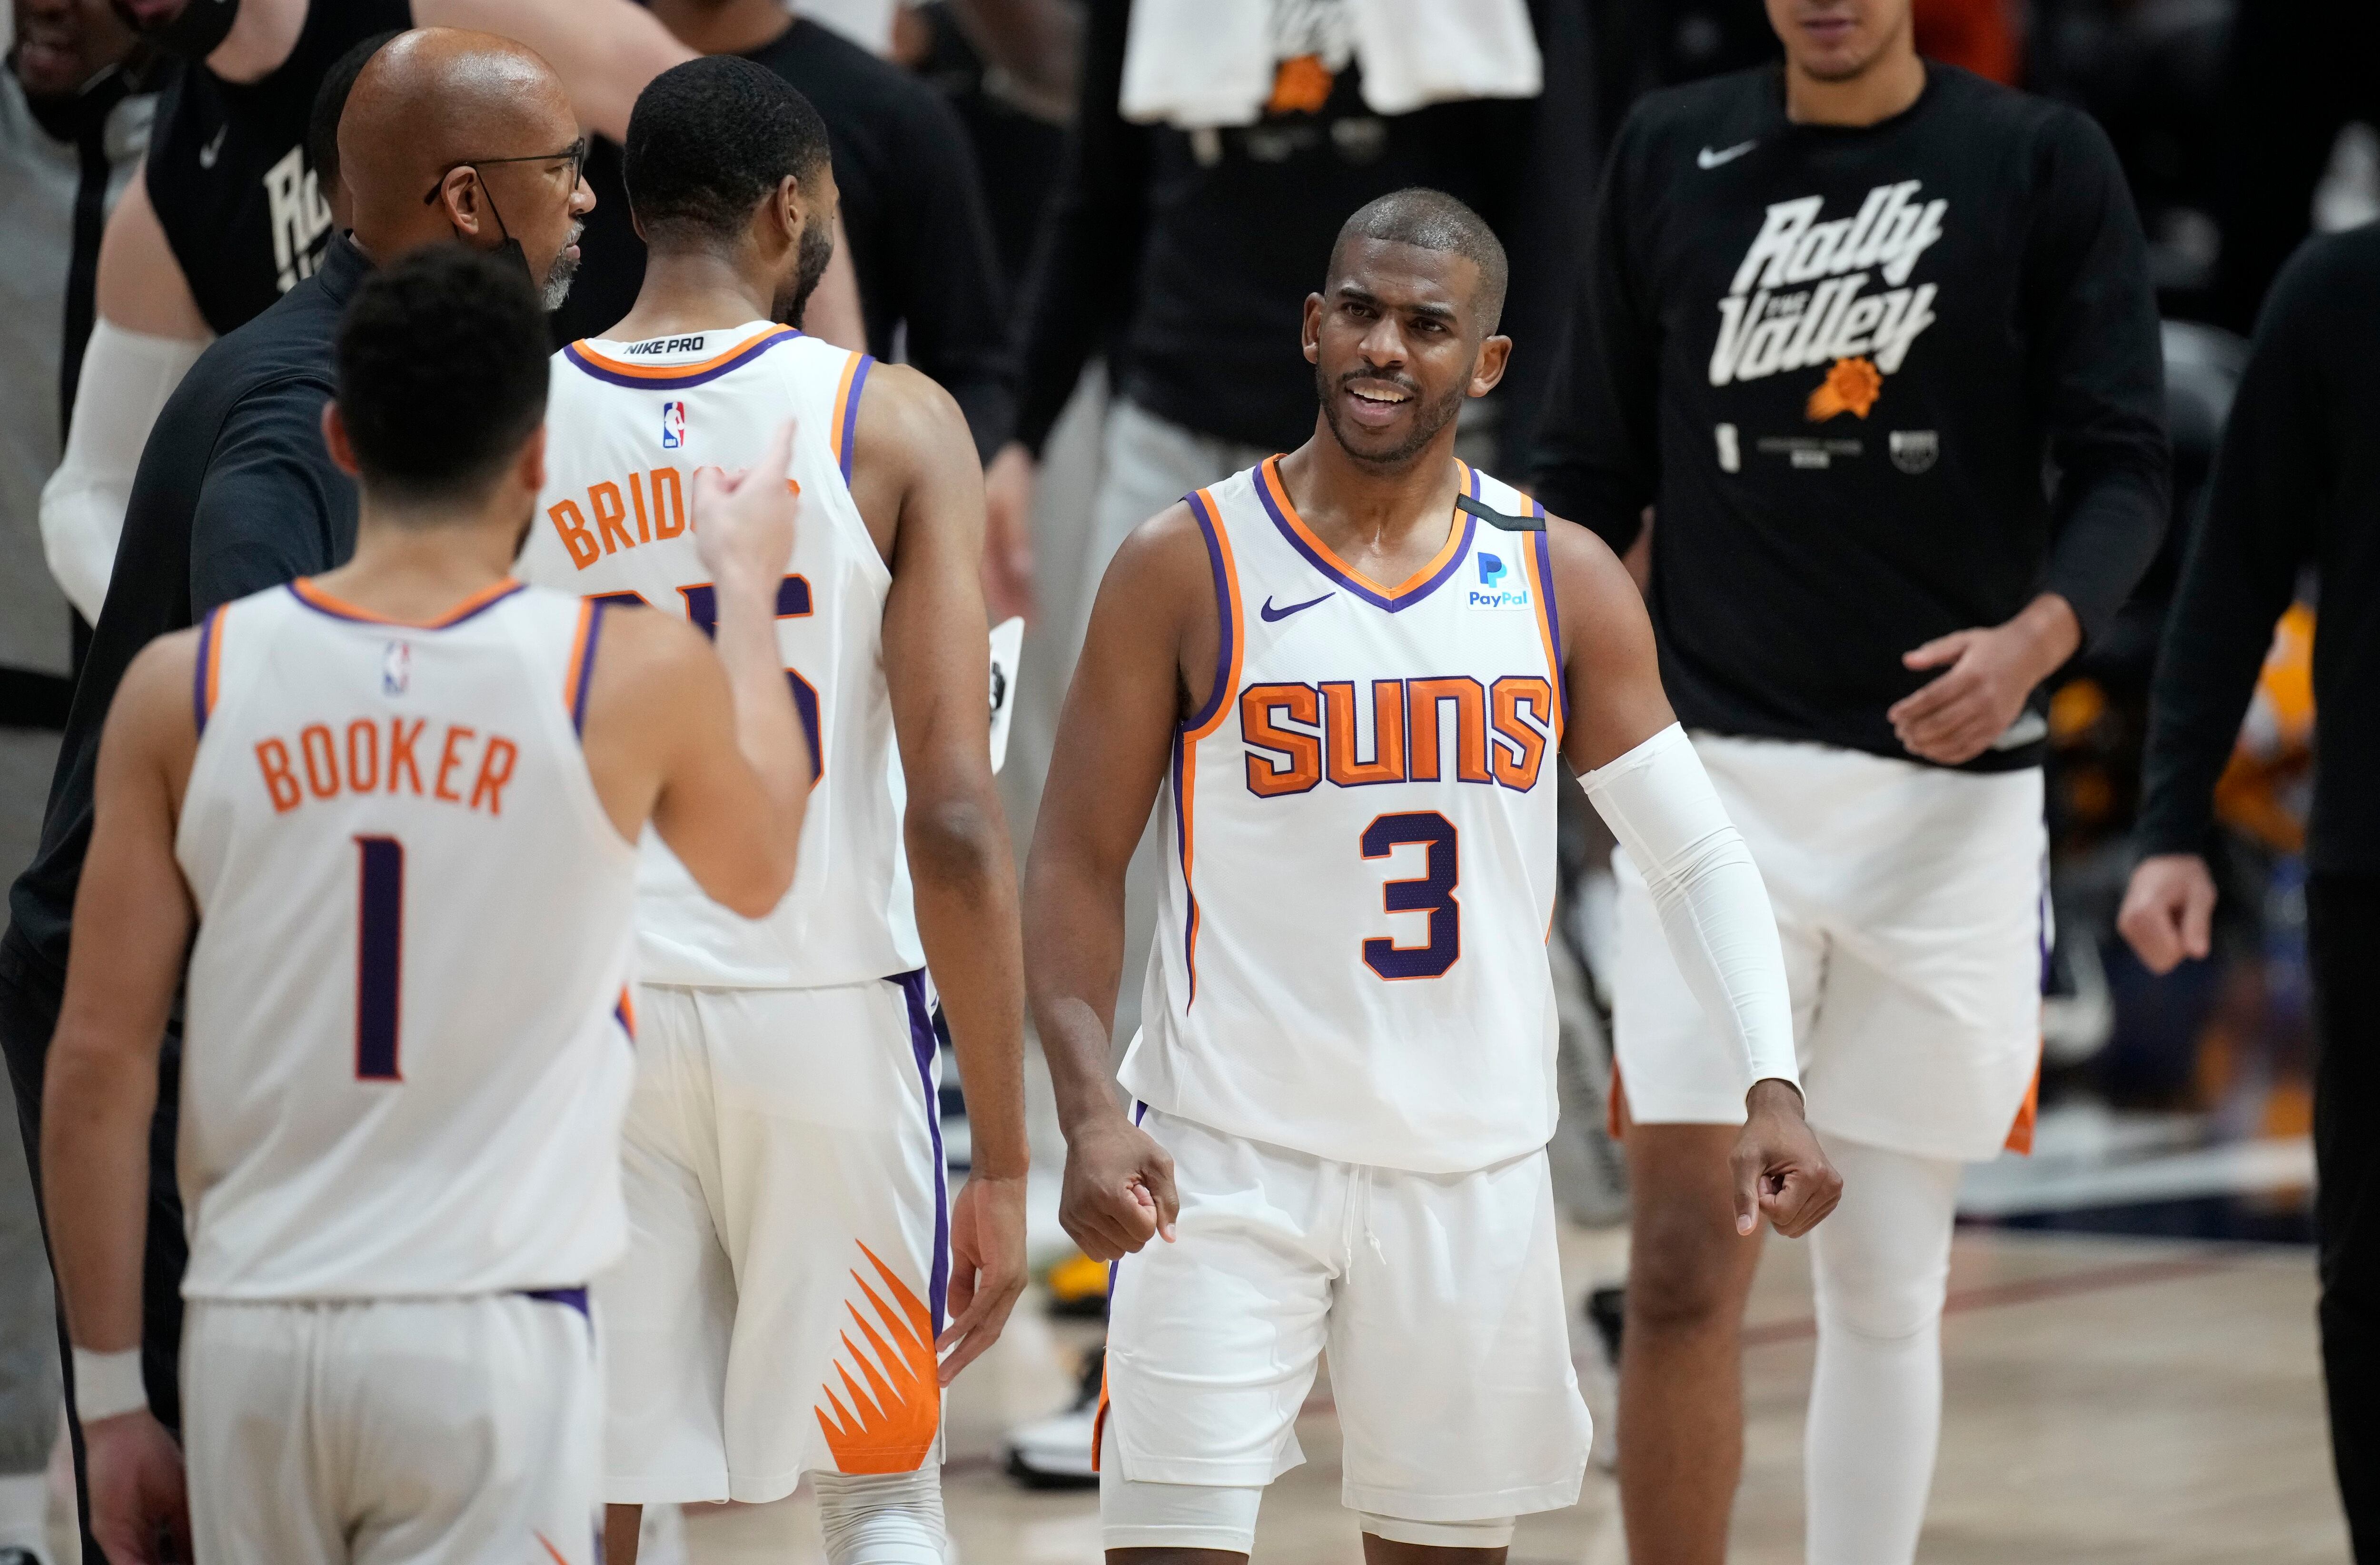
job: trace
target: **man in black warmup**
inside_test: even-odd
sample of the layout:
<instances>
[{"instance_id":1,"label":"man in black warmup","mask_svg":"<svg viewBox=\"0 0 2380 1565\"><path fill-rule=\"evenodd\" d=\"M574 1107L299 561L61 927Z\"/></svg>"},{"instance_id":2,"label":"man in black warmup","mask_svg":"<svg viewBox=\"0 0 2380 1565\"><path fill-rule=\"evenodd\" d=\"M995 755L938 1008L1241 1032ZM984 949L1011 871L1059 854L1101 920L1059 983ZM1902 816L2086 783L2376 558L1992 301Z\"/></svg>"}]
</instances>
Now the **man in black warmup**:
<instances>
[{"instance_id":1,"label":"man in black warmup","mask_svg":"<svg viewBox=\"0 0 2380 1565\"><path fill-rule=\"evenodd\" d=\"M2268 295L2217 459L2208 506L2185 564L2154 680L2137 867L2119 922L2124 936L2154 973L2208 954L2216 887L2207 867L2216 782L2230 756L2277 618L2295 595L2302 568L2315 566L2322 589L2313 666L2321 751L2307 844L2307 899L2317 1037L2314 1115L2322 1336L2335 1462L2357 1560L2380 1563L2380 1145L2370 1133L2370 1112L2380 1104L2380 1011L2369 970L2380 945L2380 467L2372 459L2380 403L2380 227L2368 225L2306 243Z\"/></svg>"},{"instance_id":2,"label":"man in black warmup","mask_svg":"<svg viewBox=\"0 0 2380 1565\"><path fill-rule=\"evenodd\" d=\"M1602 199L1570 382L1548 419L1538 496L1626 551L1653 508L1648 595L1666 687L1768 884L1784 941L1810 1118L1845 1180L1842 1206L1813 1239L1819 1341L1806 1446L1809 1559L1830 1565L1908 1565L1923 1520L1940 1421L1939 1324L1960 1167L2029 1138L2045 928L2041 685L2122 604L2162 540L2168 498L2157 327L2140 226L2107 138L2082 115L1916 56L1908 0L1767 0L1787 60L1646 97L1618 137ZM1758 1249L1730 1223L1728 1147L1746 1085L1668 958L1643 879L1622 860L1616 1044L1635 1212L1622 1371L1621 1484L1632 1559L1639 1565L1718 1565L1741 1461L1740 1316Z\"/></svg>"}]
</instances>

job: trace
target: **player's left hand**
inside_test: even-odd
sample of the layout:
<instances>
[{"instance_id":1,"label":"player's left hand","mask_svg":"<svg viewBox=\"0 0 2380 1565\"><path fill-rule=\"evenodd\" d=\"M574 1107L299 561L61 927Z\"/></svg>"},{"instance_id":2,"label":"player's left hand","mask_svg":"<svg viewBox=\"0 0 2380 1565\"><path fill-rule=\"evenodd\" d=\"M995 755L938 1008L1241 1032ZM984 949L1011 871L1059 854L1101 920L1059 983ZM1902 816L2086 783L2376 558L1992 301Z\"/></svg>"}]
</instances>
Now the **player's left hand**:
<instances>
[{"instance_id":1,"label":"player's left hand","mask_svg":"<svg viewBox=\"0 0 2380 1565\"><path fill-rule=\"evenodd\" d=\"M953 1206L951 1237L953 1266L947 1298L951 1321L935 1346L942 1354L940 1380L947 1388L959 1373L998 1339L1026 1283L1026 1178L1002 1178L971 1174Z\"/></svg>"},{"instance_id":2,"label":"player's left hand","mask_svg":"<svg viewBox=\"0 0 2380 1565\"><path fill-rule=\"evenodd\" d=\"M1905 666L1913 670L1943 669L1947 671L1889 708L1887 714L1897 736L1910 753L1942 765L1960 765L1979 756L2017 720L2033 690L2071 656L2081 641L2080 623L2063 598L2046 593L2012 619L1998 626L1960 630L1932 640L1902 656Z\"/></svg>"},{"instance_id":3,"label":"player's left hand","mask_svg":"<svg viewBox=\"0 0 2380 1565\"><path fill-rule=\"evenodd\" d=\"M1799 1237L1812 1230L1840 1200L1842 1183L1804 1119L1801 1095L1793 1086L1774 1078L1756 1082L1746 1098L1747 1120L1730 1158L1734 1181L1736 1226L1739 1234L1751 1235L1763 1216L1784 1237Z\"/></svg>"},{"instance_id":4,"label":"player's left hand","mask_svg":"<svg viewBox=\"0 0 2380 1565\"><path fill-rule=\"evenodd\" d=\"M84 1425L91 1528L108 1559L121 1565L157 1565L192 1559L185 1468L179 1446L145 1407Z\"/></svg>"}]
</instances>

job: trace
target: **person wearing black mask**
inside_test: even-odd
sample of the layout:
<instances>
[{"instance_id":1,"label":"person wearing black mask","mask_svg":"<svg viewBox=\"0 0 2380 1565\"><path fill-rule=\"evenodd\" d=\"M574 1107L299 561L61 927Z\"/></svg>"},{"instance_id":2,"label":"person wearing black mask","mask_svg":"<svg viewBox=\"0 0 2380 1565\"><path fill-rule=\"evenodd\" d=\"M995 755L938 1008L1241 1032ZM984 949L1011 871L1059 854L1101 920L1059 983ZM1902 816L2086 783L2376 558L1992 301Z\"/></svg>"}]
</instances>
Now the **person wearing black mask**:
<instances>
[{"instance_id":1,"label":"person wearing black mask","mask_svg":"<svg viewBox=\"0 0 2380 1565\"><path fill-rule=\"evenodd\" d=\"M433 28L403 34L382 48L358 76L340 126L341 168L354 229L333 241L319 270L277 305L211 347L166 403L140 461L113 581L76 691L37 860L10 891L11 927L0 940L0 1032L29 1153L35 1147L46 1055L62 995L73 904L92 822L92 786L102 726L116 685L134 655L154 637L189 625L218 603L343 563L353 547L357 513L353 483L334 466L321 435L322 408L334 393L333 343L341 309L374 262L452 239L482 250L513 249L552 298L567 284L579 221L593 200L577 174L583 146L567 92L552 69L528 48L484 34ZM184 1230L172 1175L179 1044L169 1036L164 1056L148 1231L144 1359L152 1408L170 1428L179 1421L176 1373Z\"/></svg>"},{"instance_id":2,"label":"person wearing black mask","mask_svg":"<svg viewBox=\"0 0 2380 1565\"><path fill-rule=\"evenodd\" d=\"M164 398L208 340L240 326L322 265L337 227L309 133L311 111L325 75L361 40L414 26L468 27L525 42L545 58L565 82L577 123L596 132L621 133L637 92L655 73L690 56L634 0L112 0L115 10L146 40L183 62L178 83L162 99L145 167L110 219L97 287L98 327L81 400L91 411L42 502L67 593L90 619L97 617L142 440Z\"/></svg>"}]
</instances>

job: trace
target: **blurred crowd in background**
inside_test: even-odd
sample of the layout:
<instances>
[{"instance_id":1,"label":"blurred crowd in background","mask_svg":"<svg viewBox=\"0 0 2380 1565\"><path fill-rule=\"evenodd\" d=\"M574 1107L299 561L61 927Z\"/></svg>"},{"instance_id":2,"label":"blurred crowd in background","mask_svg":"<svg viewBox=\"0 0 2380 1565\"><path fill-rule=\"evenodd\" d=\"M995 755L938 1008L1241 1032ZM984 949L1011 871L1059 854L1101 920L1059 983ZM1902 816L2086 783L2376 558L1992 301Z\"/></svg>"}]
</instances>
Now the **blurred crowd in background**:
<instances>
[{"instance_id":1,"label":"blurred crowd in background","mask_svg":"<svg viewBox=\"0 0 2380 1565\"><path fill-rule=\"evenodd\" d=\"M1007 789L1021 843L1089 592L1122 533L1188 488L1305 438L1311 379L1293 345L1298 311L1345 213L1389 188L1429 183L1469 200L1513 253L1512 375L1465 431L1466 449L1507 477L1526 479L1539 406L1566 337L1601 153L1637 95L1778 54L1760 0L1527 0L1536 75L1463 98L1429 72L1502 68L1499 57L1410 62L1415 80L1360 79L1346 10L1332 0L1266 5L1278 67L1260 103L1212 103L1196 73L1201 7L1185 0L815 0L788 21L774 0L650 0L655 17L695 50L751 53L808 92L830 123L863 346L932 372L958 395L988 471L992 519L985 568L995 620L1014 612L1031 622ZM2278 630L2255 707L2221 788L2223 900L2215 957L2153 979L2116 938L2156 637L2264 291L2302 237L2380 215L2380 77L2368 67L2380 13L2277 0L1916 0L1921 53L2082 106L2118 147L2149 237L2165 329L2176 528L2122 624L2062 674L2051 705L2050 820L2058 934L2049 977L2045 1103L2160 1111L2190 1136L2290 1136L2308 1122L2302 848L2311 761L2311 588ZM140 164L152 115L188 66L149 46L105 0L8 0L8 71L0 88L0 884L31 856L89 613L43 546L41 494L66 445L107 212ZM618 148L597 138L586 171L599 200L557 340L601 332L632 299L643 263L620 187ZM1597 1032L1597 854L1581 810L1573 850L1572 1020ZM1184 30L1178 72L1126 45L1140 9ZM31 1211L18 1180L0 1182L0 1245L24 1255ZM1583 1119L1599 1092L1592 1049L1572 1062ZM2271 1209L2272 1236L2303 1236L2301 1199ZM0 1263L0 1288L47 1297L31 1269ZM0 1449L0 1484L40 1456ZM1572 1179L1581 1216L1595 1207L1593 1172ZM0 1356L47 1350L47 1335L0 1343Z\"/></svg>"}]
</instances>

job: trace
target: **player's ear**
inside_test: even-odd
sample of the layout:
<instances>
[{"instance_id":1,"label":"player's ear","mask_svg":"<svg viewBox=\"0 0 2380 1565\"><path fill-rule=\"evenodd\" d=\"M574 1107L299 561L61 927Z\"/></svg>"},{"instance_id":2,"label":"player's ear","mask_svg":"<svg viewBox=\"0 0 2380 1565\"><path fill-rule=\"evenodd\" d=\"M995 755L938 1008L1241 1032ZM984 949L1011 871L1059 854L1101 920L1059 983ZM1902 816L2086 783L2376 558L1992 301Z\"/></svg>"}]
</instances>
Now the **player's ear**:
<instances>
[{"instance_id":1,"label":"player's ear","mask_svg":"<svg viewBox=\"0 0 2380 1565\"><path fill-rule=\"evenodd\" d=\"M770 207L776 237L786 247L797 248L808 218L808 200L798 178L791 174L782 178Z\"/></svg>"},{"instance_id":2,"label":"player's ear","mask_svg":"<svg viewBox=\"0 0 2380 1565\"><path fill-rule=\"evenodd\" d=\"M1466 395L1475 398L1485 396L1501 382L1509 361L1512 339L1504 334L1493 334L1483 340L1466 390Z\"/></svg>"},{"instance_id":3,"label":"player's ear","mask_svg":"<svg viewBox=\"0 0 2380 1565\"><path fill-rule=\"evenodd\" d=\"M335 466L351 479L359 477L361 469L336 399L325 399L321 419L325 446Z\"/></svg>"},{"instance_id":4,"label":"player's ear","mask_svg":"<svg viewBox=\"0 0 2380 1565\"><path fill-rule=\"evenodd\" d=\"M524 442L515 460L515 477L532 496L542 491L546 477L546 429L541 421Z\"/></svg>"},{"instance_id":5,"label":"player's ear","mask_svg":"<svg viewBox=\"0 0 2380 1565\"><path fill-rule=\"evenodd\" d=\"M1318 363L1319 330L1325 301L1320 293L1310 293L1305 301L1302 328L1302 345L1304 356L1309 363Z\"/></svg>"}]
</instances>

